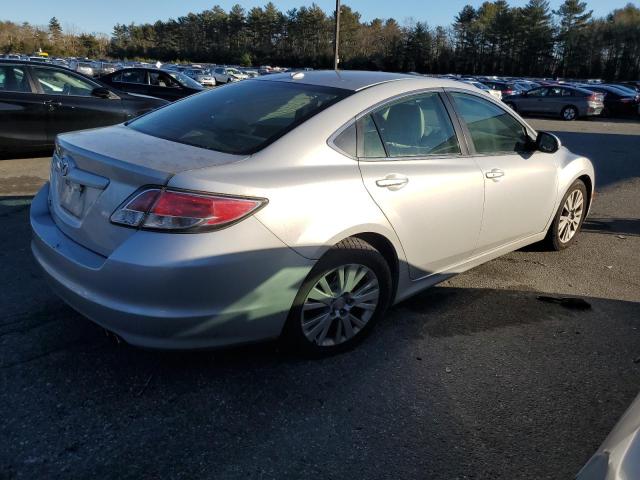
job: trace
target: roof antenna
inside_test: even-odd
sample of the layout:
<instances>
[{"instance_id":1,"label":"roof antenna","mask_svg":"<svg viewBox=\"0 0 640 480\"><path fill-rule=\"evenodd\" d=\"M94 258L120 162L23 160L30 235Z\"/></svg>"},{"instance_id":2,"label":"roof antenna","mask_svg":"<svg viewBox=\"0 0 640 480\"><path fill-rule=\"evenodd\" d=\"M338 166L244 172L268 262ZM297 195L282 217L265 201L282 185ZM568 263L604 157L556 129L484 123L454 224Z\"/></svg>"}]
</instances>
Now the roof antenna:
<instances>
[{"instance_id":1,"label":"roof antenna","mask_svg":"<svg viewBox=\"0 0 640 480\"><path fill-rule=\"evenodd\" d=\"M338 71L339 61L339 44L340 22L340 12L341 8L340 4L340 0L336 0L335 26L334 45L334 70Z\"/></svg>"}]
</instances>

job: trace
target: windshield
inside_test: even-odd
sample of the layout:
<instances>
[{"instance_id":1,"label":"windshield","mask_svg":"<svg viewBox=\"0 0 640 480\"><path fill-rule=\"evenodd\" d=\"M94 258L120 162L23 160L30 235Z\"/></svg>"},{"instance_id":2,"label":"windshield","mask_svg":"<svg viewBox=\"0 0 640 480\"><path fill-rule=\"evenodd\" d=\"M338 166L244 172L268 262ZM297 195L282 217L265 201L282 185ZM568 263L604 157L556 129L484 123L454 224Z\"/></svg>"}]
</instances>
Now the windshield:
<instances>
[{"instance_id":1,"label":"windshield","mask_svg":"<svg viewBox=\"0 0 640 480\"><path fill-rule=\"evenodd\" d=\"M248 80L184 99L132 121L128 125L137 131L168 140L232 154L250 154L260 150L314 115L352 93L348 90L318 86L283 82Z\"/></svg>"},{"instance_id":2,"label":"windshield","mask_svg":"<svg viewBox=\"0 0 640 480\"><path fill-rule=\"evenodd\" d=\"M167 71L168 74L184 86L194 89L203 90L203 86L188 76L180 72L173 72Z\"/></svg>"}]
</instances>

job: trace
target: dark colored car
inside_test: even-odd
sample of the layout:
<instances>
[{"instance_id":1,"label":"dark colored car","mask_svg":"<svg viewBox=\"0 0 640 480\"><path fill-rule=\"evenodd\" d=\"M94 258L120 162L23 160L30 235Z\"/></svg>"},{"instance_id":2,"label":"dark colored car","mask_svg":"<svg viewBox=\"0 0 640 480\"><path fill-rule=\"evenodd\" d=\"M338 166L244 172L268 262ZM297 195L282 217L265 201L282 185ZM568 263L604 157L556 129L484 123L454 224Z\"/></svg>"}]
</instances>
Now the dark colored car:
<instances>
[{"instance_id":1,"label":"dark colored car","mask_svg":"<svg viewBox=\"0 0 640 480\"><path fill-rule=\"evenodd\" d=\"M131 93L142 94L160 98L170 101L174 101L204 90L203 86L185 74L177 71L168 71L152 68L126 68L104 76L100 77L101 81L119 90Z\"/></svg>"},{"instance_id":2,"label":"dark colored car","mask_svg":"<svg viewBox=\"0 0 640 480\"><path fill-rule=\"evenodd\" d=\"M636 115L639 113L640 101L640 94L627 87L608 85L589 86L584 88L604 95L604 108L603 115L608 116L625 116Z\"/></svg>"},{"instance_id":3,"label":"dark colored car","mask_svg":"<svg viewBox=\"0 0 640 480\"><path fill-rule=\"evenodd\" d=\"M583 88L579 88L566 85L546 86L533 89L527 92L511 96L504 100L507 105L519 113L560 116L562 119L570 121L582 117L598 115L603 111L604 107L602 95Z\"/></svg>"},{"instance_id":4,"label":"dark colored car","mask_svg":"<svg viewBox=\"0 0 640 480\"><path fill-rule=\"evenodd\" d=\"M155 98L132 95L112 89L95 80L62 67L26 62L0 60L0 152L34 151L53 147L56 135L60 133L120 123L167 104L164 100Z\"/></svg>"},{"instance_id":5,"label":"dark colored car","mask_svg":"<svg viewBox=\"0 0 640 480\"><path fill-rule=\"evenodd\" d=\"M621 85L634 90L638 92L640 92L640 81L624 81L620 82L617 82L616 85Z\"/></svg>"}]
</instances>

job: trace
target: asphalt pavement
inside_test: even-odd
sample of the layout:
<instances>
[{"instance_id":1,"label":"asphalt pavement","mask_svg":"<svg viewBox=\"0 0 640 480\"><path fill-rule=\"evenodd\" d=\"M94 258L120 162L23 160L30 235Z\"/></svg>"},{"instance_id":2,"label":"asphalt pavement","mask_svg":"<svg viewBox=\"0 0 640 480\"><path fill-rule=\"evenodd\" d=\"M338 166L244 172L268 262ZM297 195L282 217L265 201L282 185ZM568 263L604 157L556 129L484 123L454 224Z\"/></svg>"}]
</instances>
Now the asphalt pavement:
<instances>
[{"instance_id":1,"label":"asphalt pavement","mask_svg":"<svg viewBox=\"0 0 640 480\"><path fill-rule=\"evenodd\" d=\"M640 389L640 124L636 122L531 120L535 128L557 132L565 145L595 161L598 195L584 230L572 248L557 254L531 247L489 262L395 306L357 350L327 359L313 361L287 356L274 343L215 352L173 353L146 351L120 344L52 295L30 254L28 216L29 198L48 176L48 158L0 160L0 261L3 277L0 302L0 478L50 478L379 479L571 479L592 454ZM580 296L592 306L586 311L538 301L540 294Z\"/></svg>"}]
</instances>

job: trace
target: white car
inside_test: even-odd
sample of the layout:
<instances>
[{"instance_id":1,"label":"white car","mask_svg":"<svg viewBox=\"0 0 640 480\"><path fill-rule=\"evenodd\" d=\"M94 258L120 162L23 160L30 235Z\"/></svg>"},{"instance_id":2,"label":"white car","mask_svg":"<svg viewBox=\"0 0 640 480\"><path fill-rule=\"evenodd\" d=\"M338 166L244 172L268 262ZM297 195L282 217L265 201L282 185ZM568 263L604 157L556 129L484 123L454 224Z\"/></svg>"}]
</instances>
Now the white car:
<instances>
[{"instance_id":1,"label":"white car","mask_svg":"<svg viewBox=\"0 0 640 480\"><path fill-rule=\"evenodd\" d=\"M466 80L462 82L473 86L498 99L498 100L502 100L502 93L500 90L492 89L486 85L480 82L468 80Z\"/></svg>"},{"instance_id":2,"label":"white car","mask_svg":"<svg viewBox=\"0 0 640 480\"><path fill-rule=\"evenodd\" d=\"M248 75L235 68L223 67L216 67L213 71L213 75L217 83L228 83L246 79L250 77Z\"/></svg>"},{"instance_id":3,"label":"white car","mask_svg":"<svg viewBox=\"0 0 640 480\"><path fill-rule=\"evenodd\" d=\"M213 75L212 75L205 70L200 68L194 68L192 69L188 69L184 71L184 74L188 76L199 83L204 86L216 86L217 82Z\"/></svg>"},{"instance_id":4,"label":"white car","mask_svg":"<svg viewBox=\"0 0 640 480\"><path fill-rule=\"evenodd\" d=\"M392 305L465 270L535 242L544 241L550 249L563 250L573 243L590 208L594 190L594 169L590 161L565 149L554 135L536 131L506 105L462 82L384 72L316 71L266 75L194 95L117 126L63 134L57 138L50 179L31 203L32 251L55 291L75 309L134 345L155 348L210 348L280 338L307 354L328 354L355 346Z\"/></svg>"}]
</instances>

